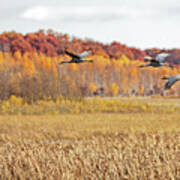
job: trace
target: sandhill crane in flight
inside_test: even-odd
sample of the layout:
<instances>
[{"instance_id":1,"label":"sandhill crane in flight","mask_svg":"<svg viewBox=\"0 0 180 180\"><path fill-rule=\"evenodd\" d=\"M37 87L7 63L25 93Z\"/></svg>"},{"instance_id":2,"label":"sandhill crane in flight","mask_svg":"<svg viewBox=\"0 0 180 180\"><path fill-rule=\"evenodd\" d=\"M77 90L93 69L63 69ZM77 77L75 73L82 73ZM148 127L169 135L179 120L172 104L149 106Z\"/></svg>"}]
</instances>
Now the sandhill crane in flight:
<instances>
[{"instance_id":1,"label":"sandhill crane in flight","mask_svg":"<svg viewBox=\"0 0 180 180\"><path fill-rule=\"evenodd\" d=\"M164 63L164 62L169 55L168 53L162 53L158 54L155 58L149 56L145 56L144 59L144 61L150 61L150 63L148 64L143 65L139 66L140 68L152 66L153 67L159 67L164 66L173 67L170 65L168 65Z\"/></svg>"},{"instance_id":2,"label":"sandhill crane in flight","mask_svg":"<svg viewBox=\"0 0 180 180\"><path fill-rule=\"evenodd\" d=\"M82 63L89 62L93 62L93 60L85 60L84 58L90 54L92 52L90 51L85 51L80 54L81 55L76 55L66 50L65 49L65 53L71 57L72 59L69 61L63 61L58 64L71 63Z\"/></svg>"},{"instance_id":3,"label":"sandhill crane in flight","mask_svg":"<svg viewBox=\"0 0 180 180\"><path fill-rule=\"evenodd\" d=\"M178 81L180 81L180 74L178 74L173 76L167 77L166 76L162 77L163 80L167 80L169 81L165 84L164 89L166 90L170 89L173 84Z\"/></svg>"}]
</instances>

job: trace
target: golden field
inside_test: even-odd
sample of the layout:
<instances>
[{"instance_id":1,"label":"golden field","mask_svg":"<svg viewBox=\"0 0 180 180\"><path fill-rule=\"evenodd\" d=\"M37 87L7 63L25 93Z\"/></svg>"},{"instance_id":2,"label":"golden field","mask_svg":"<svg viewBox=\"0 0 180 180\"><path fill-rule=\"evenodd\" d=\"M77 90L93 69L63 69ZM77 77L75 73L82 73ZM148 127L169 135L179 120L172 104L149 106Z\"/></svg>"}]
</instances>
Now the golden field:
<instances>
[{"instance_id":1,"label":"golden field","mask_svg":"<svg viewBox=\"0 0 180 180\"><path fill-rule=\"evenodd\" d=\"M180 180L180 108L179 99L145 98L121 98L117 99L107 98L92 98L83 100L78 102L66 100L59 100L59 102L38 102L33 105L27 105L14 97L9 100L2 102L0 106L0 163L0 179L111 179L133 179L163 179ZM9 108L15 109L11 113L7 112ZM28 113L35 108L34 113ZM37 116L38 108L41 113ZM27 111L22 111L23 107Z\"/></svg>"}]
</instances>

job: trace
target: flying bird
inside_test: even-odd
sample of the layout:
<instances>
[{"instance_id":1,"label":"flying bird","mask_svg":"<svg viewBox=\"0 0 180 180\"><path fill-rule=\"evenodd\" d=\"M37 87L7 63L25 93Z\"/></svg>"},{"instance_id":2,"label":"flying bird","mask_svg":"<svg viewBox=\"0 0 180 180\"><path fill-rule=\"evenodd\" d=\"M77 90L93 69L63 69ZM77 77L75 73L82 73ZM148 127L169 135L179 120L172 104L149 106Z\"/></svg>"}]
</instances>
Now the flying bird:
<instances>
[{"instance_id":1,"label":"flying bird","mask_svg":"<svg viewBox=\"0 0 180 180\"><path fill-rule=\"evenodd\" d=\"M148 64L142 65L138 67L142 68L151 66L154 67L159 67L164 66L173 67L170 65L165 64L165 62L164 62L168 56L171 56L167 53L162 53L158 54L155 58L149 56L145 56L144 59L144 61L150 61L150 63Z\"/></svg>"},{"instance_id":2,"label":"flying bird","mask_svg":"<svg viewBox=\"0 0 180 180\"><path fill-rule=\"evenodd\" d=\"M165 76L161 78L164 80L168 80L168 83L167 81L164 87L165 91L166 90L170 89L175 82L180 81L180 74L178 74L173 76L167 77Z\"/></svg>"},{"instance_id":3,"label":"flying bird","mask_svg":"<svg viewBox=\"0 0 180 180\"><path fill-rule=\"evenodd\" d=\"M65 49L65 53L71 57L72 59L67 61L63 61L58 64L71 63L82 63L89 62L93 62L93 60L84 60L86 59L83 59L91 53L91 51L85 51L83 52L79 55L74 54L66 50Z\"/></svg>"}]
</instances>

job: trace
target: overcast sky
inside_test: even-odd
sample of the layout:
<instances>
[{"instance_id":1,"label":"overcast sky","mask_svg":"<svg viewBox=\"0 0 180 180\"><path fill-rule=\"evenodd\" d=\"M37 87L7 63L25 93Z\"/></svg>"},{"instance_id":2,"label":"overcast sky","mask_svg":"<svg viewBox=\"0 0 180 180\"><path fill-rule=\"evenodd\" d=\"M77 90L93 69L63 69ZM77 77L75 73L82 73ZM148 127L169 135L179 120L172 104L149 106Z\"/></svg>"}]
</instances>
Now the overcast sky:
<instances>
[{"instance_id":1,"label":"overcast sky","mask_svg":"<svg viewBox=\"0 0 180 180\"><path fill-rule=\"evenodd\" d=\"M70 35L82 38L89 38L106 43L109 43L113 41L118 41L126 45L144 49L153 47L164 48L180 48L180 0L87 0L16 0L0 0L0 32L15 30L15 31L24 33L37 31L40 29L52 29L57 32L67 33Z\"/></svg>"}]
</instances>

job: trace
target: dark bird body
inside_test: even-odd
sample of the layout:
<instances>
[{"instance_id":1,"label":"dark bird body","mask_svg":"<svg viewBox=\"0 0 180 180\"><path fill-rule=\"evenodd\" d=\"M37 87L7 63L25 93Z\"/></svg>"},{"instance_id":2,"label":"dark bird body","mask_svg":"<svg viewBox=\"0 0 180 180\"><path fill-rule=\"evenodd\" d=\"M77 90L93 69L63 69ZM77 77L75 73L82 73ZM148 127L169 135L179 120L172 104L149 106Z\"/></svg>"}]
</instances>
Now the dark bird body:
<instances>
[{"instance_id":1,"label":"dark bird body","mask_svg":"<svg viewBox=\"0 0 180 180\"><path fill-rule=\"evenodd\" d=\"M89 62L93 62L93 60L85 60L84 58L90 54L92 52L88 51L85 51L79 55L76 55L70 52L66 51L64 52L72 58L69 62L69 59L68 61L64 61L60 62L60 64L71 63L82 63Z\"/></svg>"}]
</instances>

